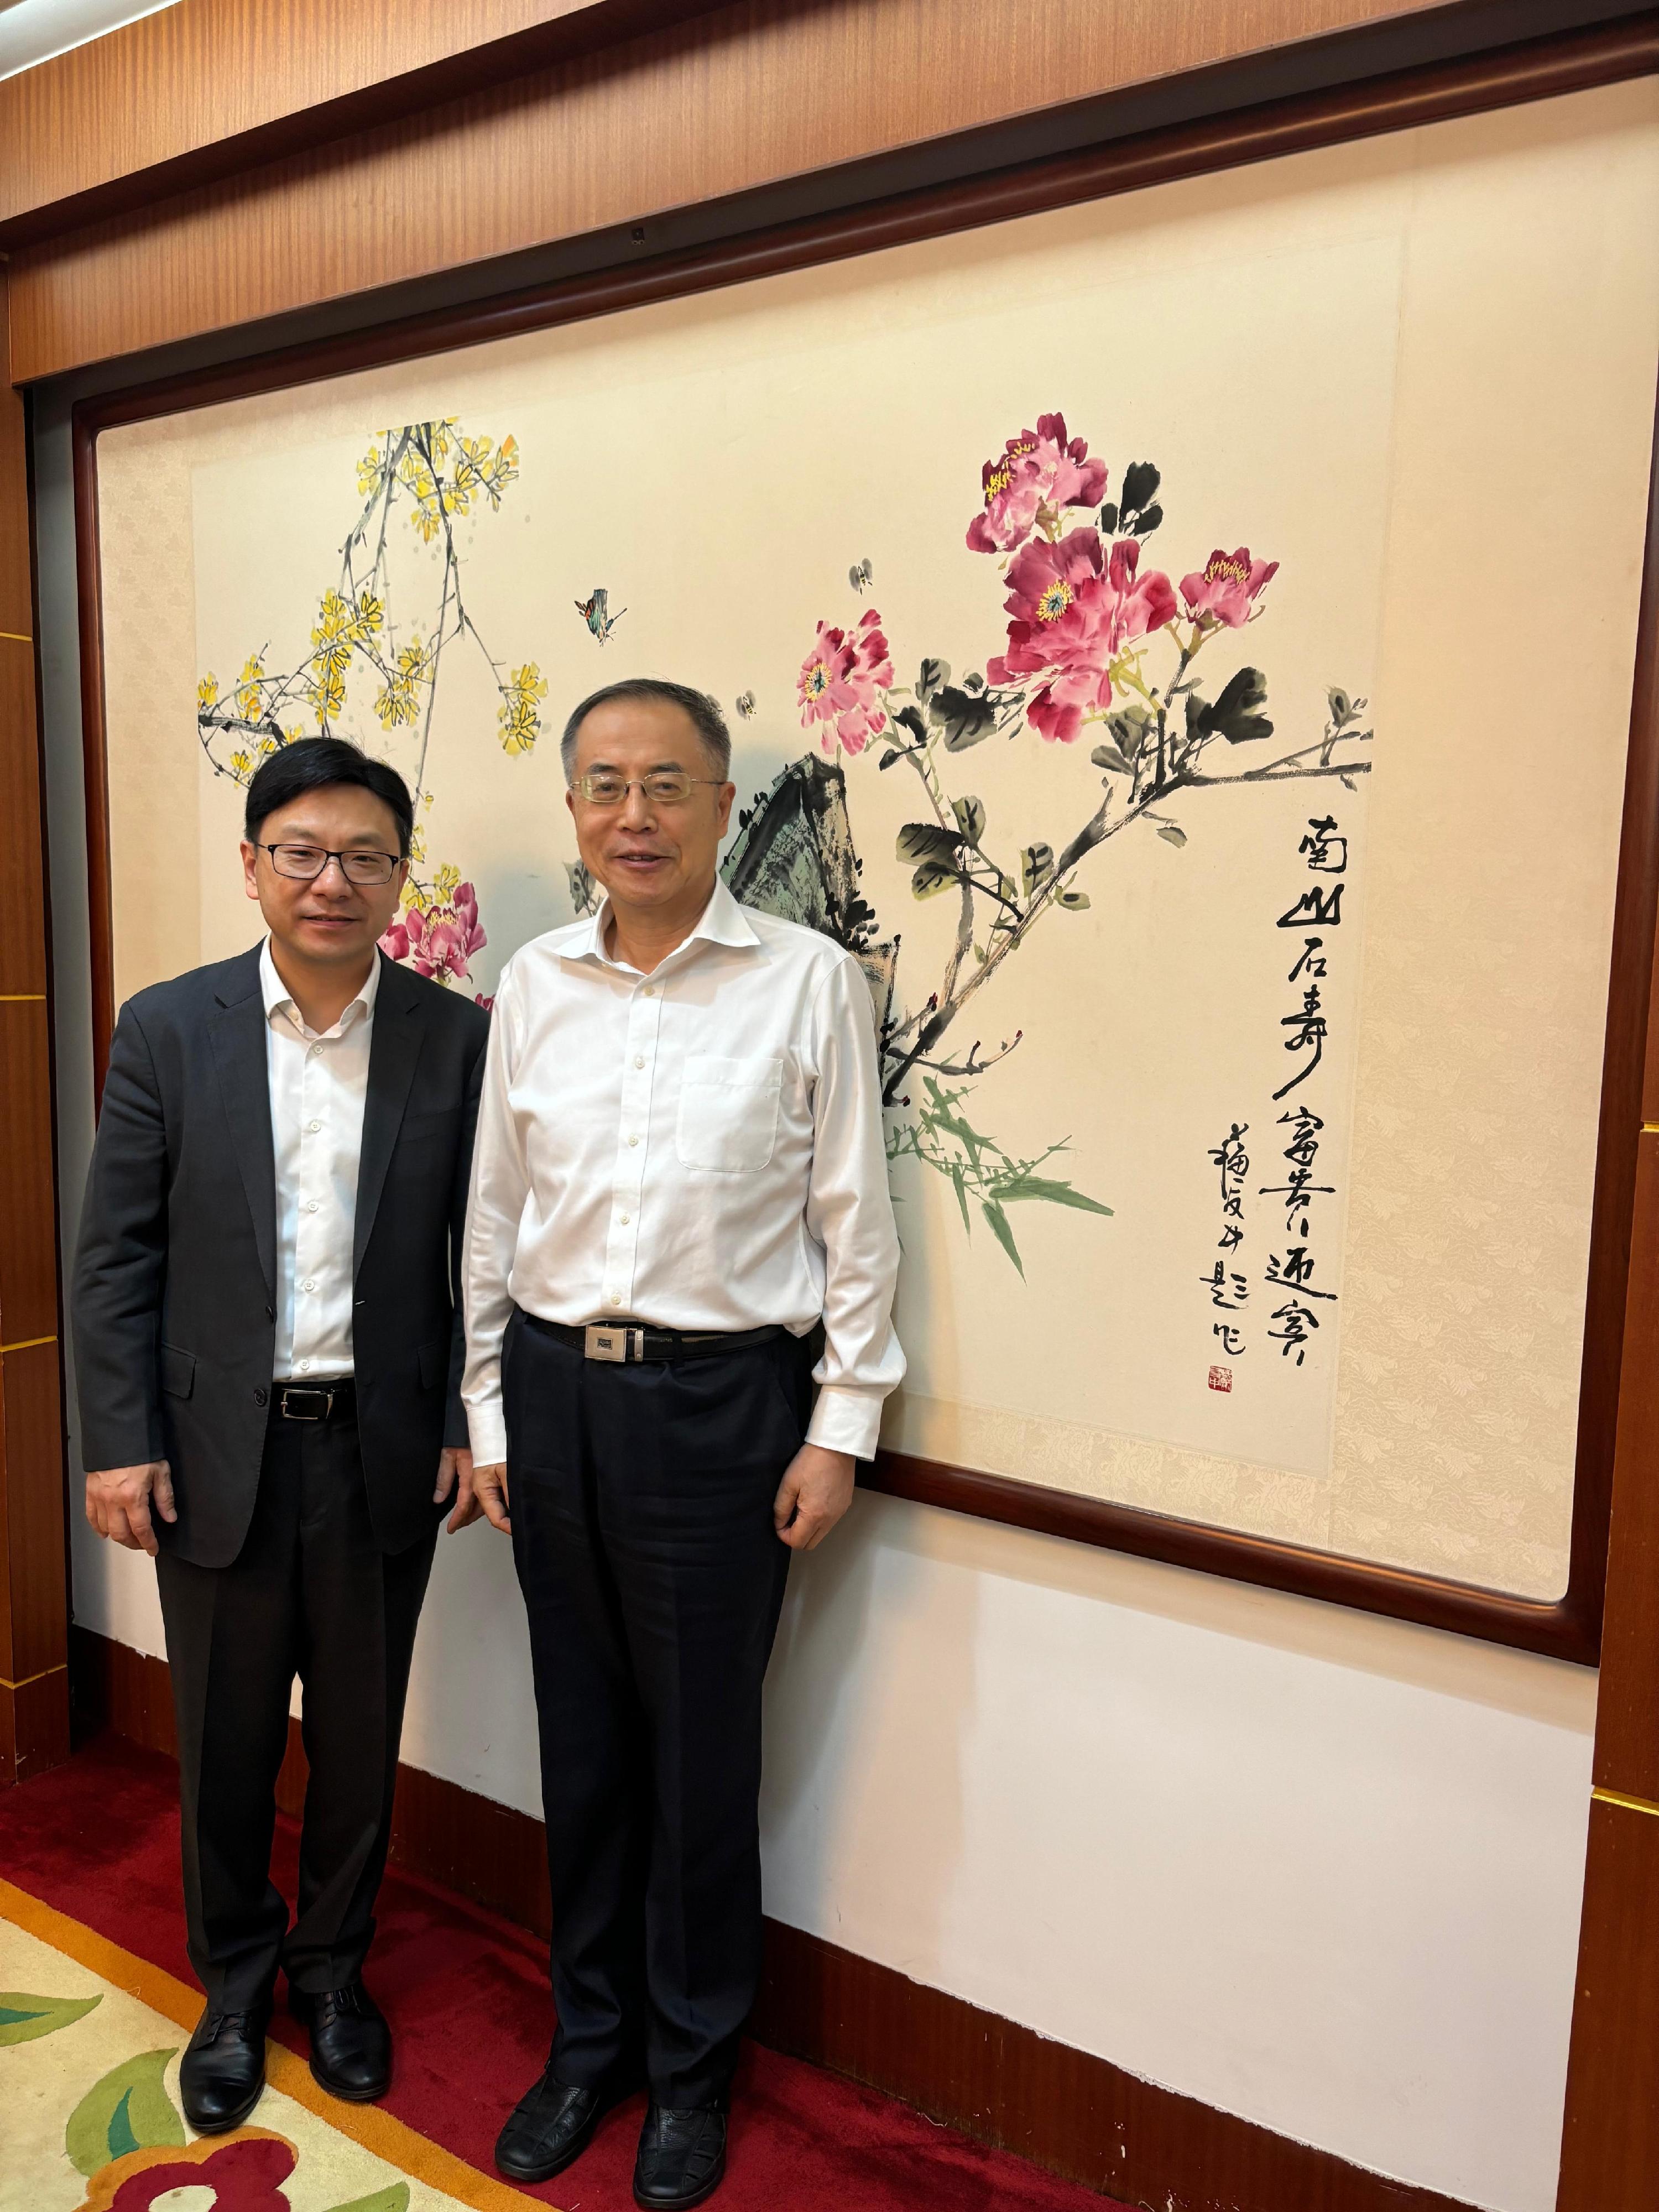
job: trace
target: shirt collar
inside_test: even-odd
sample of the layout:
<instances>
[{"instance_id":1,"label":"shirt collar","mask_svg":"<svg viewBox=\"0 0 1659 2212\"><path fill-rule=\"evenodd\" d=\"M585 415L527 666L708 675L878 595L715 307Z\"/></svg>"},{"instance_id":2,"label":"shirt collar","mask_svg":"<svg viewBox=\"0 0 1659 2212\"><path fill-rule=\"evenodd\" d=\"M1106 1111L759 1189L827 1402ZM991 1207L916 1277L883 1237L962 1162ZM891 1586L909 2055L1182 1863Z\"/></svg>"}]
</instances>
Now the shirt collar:
<instances>
[{"instance_id":1,"label":"shirt collar","mask_svg":"<svg viewBox=\"0 0 1659 2212\"><path fill-rule=\"evenodd\" d=\"M700 939L734 948L757 947L760 940L742 907L722 880L717 878L714 890L696 925L668 957L673 960ZM562 948L562 957L573 960L595 957L611 966L621 966L605 951L605 934L611 915L611 902L607 892L598 909Z\"/></svg>"},{"instance_id":2,"label":"shirt collar","mask_svg":"<svg viewBox=\"0 0 1659 2212\"><path fill-rule=\"evenodd\" d=\"M279 1012L289 1015L296 1026L304 1027L298 1008L276 971L268 937L261 946L259 966L260 981L265 1016L268 1022ZM365 1020L372 1014L377 996L383 963L377 951L365 984L343 1012L337 1027L343 1028L349 1018L360 1018Z\"/></svg>"}]
</instances>

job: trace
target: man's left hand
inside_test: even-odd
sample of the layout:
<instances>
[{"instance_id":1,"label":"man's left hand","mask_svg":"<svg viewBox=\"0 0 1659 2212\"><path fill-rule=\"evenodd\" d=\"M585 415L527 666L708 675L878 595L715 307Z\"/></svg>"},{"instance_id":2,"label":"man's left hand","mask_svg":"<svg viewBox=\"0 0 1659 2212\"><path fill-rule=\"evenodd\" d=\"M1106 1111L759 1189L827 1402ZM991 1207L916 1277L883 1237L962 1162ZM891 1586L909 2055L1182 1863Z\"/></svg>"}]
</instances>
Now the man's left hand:
<instances>
[{"instance_id":1,"label":"man's left hand","mask_svg":"<svg viewBox=\"0 0 1659 2212\"><path fill-rule=\"evenodd\" d=\"M855 1462L853 1455L805 1443L787 1468L775 1501L775 1527L781 1540L793 1549L809 1552L817 1547L847 1511L854 1496Z\"/></svg>"},{"instance_id":2,"label":"man's left hand","mask_svg":"<svg viewBox=\"0 0 1659 2212\"><path fill-rule=\"evenodd\" d=\"M459 1482L454 1510L447 1524L448 1533L454 1533L478 1517L483 1510L472 1490L472 1461L471 1450L465 1448L446 1448L441 1452L433 1504L442 1504Z\"/></svg>"}]
</instances>

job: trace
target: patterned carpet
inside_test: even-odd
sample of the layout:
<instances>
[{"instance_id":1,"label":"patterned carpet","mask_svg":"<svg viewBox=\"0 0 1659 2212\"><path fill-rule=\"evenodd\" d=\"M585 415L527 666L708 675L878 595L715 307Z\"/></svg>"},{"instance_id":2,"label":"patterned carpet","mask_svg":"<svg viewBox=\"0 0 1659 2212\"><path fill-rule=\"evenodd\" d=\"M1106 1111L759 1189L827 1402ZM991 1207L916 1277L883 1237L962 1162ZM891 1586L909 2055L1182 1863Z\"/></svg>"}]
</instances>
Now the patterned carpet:
<instances>
[{"instance_id":1,"label":"patterned carpet","mask_svg":"<svg viewBox=\"0 0 1659 2212\"><path fill-rule=\"evenodd\" d=\"M543 1948L525 1931L396 1869L386 1877L368 1980L394 2027L397 2070L379 2106L343 2106L316 2088L303 2062L304 2033L278 2009L265 2097L237 2136L190 2142L178 2108L177 2057L202 2005L183 1948L175 1767L111 1735L54 1771L0 1797L0 2212L430 2212L554 2203L568 2212L632 2212L631 2168L644 2100L635 2099L608 2117L585 2156L556 2181L526 2193L495 2177L490 2149L506 2113L543 2064L552 2024ZM715 2202L723 2212L1125 2212L1097 2195L975 2142L843 2078L750 2045L737 2081L728 2177ZM272 1873L293 1898L298 1838L281 1822Z\"/></svg>"},{"instance_id":2,"label":"patterned carpet","mask_svg":"<svg viewBox=\"0 0 1659 2212\"><path fill-rule=\"evenodd\" d=\"M191 2138L182 2115L176 2077L180 2051L200 2009L199 1996L177 1979L0 1881L0 2205L8 2212L489 2212L526 2202L519 2193L481 2175L385 2112L343 2106L318 2089L301 2059L275 2049L257 2123L214 2138Z\"/></svg>"}]
</instances>

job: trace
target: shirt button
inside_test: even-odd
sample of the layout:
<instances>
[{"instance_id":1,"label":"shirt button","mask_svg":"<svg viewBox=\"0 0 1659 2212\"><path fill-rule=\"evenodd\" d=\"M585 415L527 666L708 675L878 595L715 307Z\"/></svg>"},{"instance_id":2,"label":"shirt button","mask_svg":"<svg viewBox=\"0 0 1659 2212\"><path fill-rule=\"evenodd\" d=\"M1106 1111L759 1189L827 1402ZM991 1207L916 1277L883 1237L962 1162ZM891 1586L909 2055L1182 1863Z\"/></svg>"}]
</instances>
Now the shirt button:
<instances>
[{"instance_id":1,"label":"shirt button","mask_svg":"<svg viewBox=\"0 0 1659 2212\"><path fill-rule=\"evenodd\" d=\"M303 1358L298 1363L301 1371L309 1371L313 1362L308 1358Z\"/></svg>"},{"instance_id":2,"label":"shirt button","mask_svg":"<svg viewBox=\"0 0 1659 2212\"><path fill-rule=\"evenodd\" d=\"M313 1119L306 1125L308 1133L316 1133L320 1130L321 1125L320 1121Z\"/></svg>"},{"instance_id":3,"label":"shirt button","mask_svg":"<svg viewBox=\"0 0 1659 2212\"><path fill-rule=\"evenodd\" d=\"M655 987L651 985L645 985L642 994L645 998L653 998L655 994Z\"/></svg>"},{"instance_id":4,"label":"shirt button","mask_svg":"<svg viewBox=\"0 0 1659 2212\"><path fill-rule=\"evenodd\" d=\"M309 1049L308 1057L315 1058L320 1054L322 1048L320 1043L313 1043Z\"/></svg>"},{"instance_id":5,"label":"shirt button","mask_svg":"<svg viewBox=\"0 0 1659 2212\"><path fill-rule=\"evenodd\" d=\"M314 1291L316 1285L313 1279L307 1279L302 1283L301 1286L302 1290L307 1292Z\"/></svg>"},{"instance_id":6,"label":"shirt button","mask_svg":"<svg viewBox=\"0 0 1659 2212\"><path fill-rule=\"evenodd\" d=\"M607 1302L612 1305L619 1305L622 1302L621 1293L614 1291L607 1294Z\"/></svg>"},{"instance_id":7,"label":"shirt button","mask_svg":"<svg viewBox=\"0 0 1659 2212\"><path fill-rule=\"evenodd\" d=\"M313 1200L307 1203L306 1212L313 1215L319 1209L319 1201Z\"/></svg>"},{"instance_id":8,"label":"shirt button","mask_svg":"<svg viewBox=\"0 0 1659 2212\"><path fill-rule=\"evenodd\" d=\"M630 1218L628 1214L624 1213L620 1216L620 1220L621 1225L629 1225Z\"/></svg>"},{"instance_id":9,"label":"shirt button","mask_svg":"<svg viewBox=\"0 0 1659 2212\"><path fill-rule=\"evenodd\" d=\"M628 1139L628 1142L630 1147L636 1147L639 1141L638 1134L630 1134Z\"/></svg>"},{"instance_id":10,"label":"shirt button","mask_svg":"<svg viewBox=\"0 0 1659 2212\"><path fill-rule=\"evenodd\" d=\"M634 1061L635 1068L639 1069L644 1068L645 1061L642 1055L636 1055Z\"/></svg>"}]
</instances>

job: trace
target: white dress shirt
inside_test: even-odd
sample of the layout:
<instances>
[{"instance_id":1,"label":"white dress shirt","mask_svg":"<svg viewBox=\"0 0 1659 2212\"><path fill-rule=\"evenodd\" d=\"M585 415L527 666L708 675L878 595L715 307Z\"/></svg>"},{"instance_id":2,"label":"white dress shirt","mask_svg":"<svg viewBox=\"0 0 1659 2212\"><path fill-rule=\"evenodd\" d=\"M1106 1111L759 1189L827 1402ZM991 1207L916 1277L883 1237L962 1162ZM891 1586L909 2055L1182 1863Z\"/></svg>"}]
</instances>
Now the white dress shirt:
<instances>
[{"instance_id":1,"label":"white dress shirt","mask_svg":"<svg viewBox=\"0 0 1659 2212\"><path fill-rule=\"evenodd\" d=\"M333 1027L320 1034L309 1029L276 970L268 939L261 952L260 971L267 1029L267 1064L276 1170L276 1263L275 1380L339 1377L353 1372L352 1306L355 1217L373 1021L381 963L377 953L367 981Z\"/></svg>"},{"instance_id":2,"label":"white dress shirt","mask_svg":"<svg viewBox=\"0 0 1659 2212\"><path fill-rule=\"evenodd\" d=\"M869 986L854 957L823 934L742 907L720 884L693 933L647 976L605 951L608 900L597 915L532 939L503 969L495 1002L475 1148L464 1269L468 1356L463 1394L477 1462L506 1458L499 1352L511 1308L572 1326L622 1315L673 1330L739 1332L778 1323L802 1336L823 1316L826 1338L810 1441L866 1458L874 1450L884 1401L906 1365L890 1318L899 1252L888 1182Z\"/></svg>"}]
</instances>

